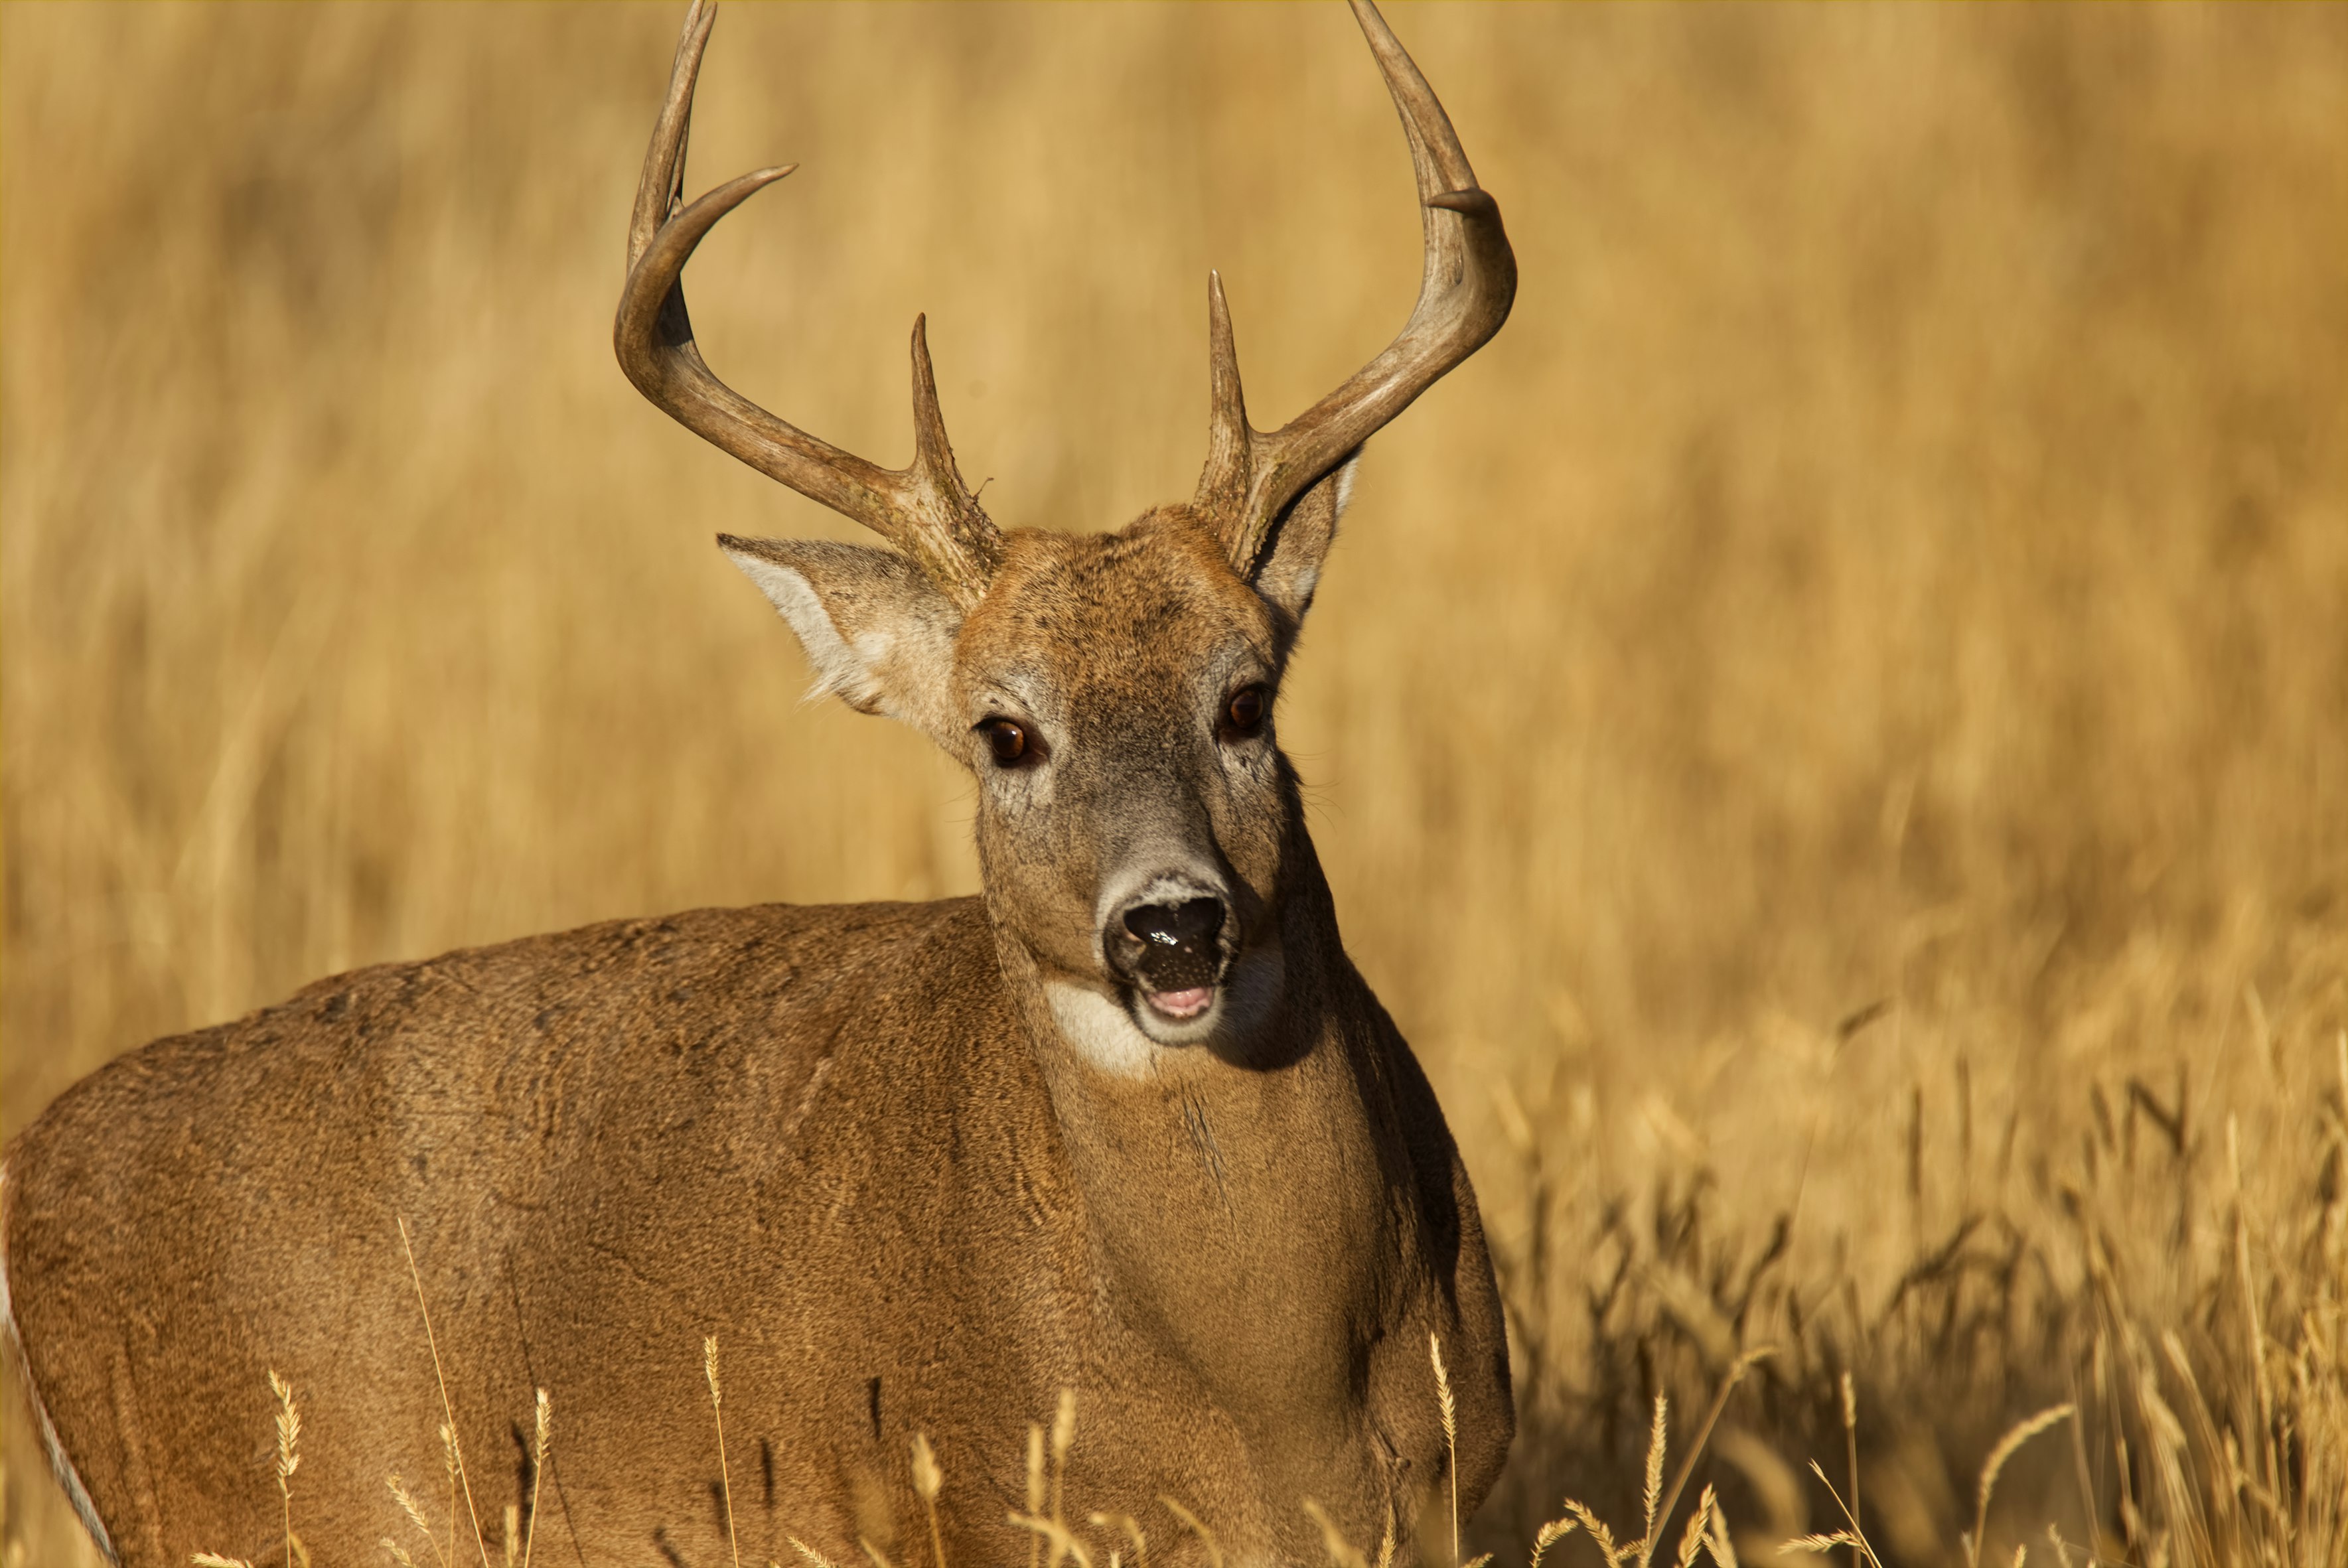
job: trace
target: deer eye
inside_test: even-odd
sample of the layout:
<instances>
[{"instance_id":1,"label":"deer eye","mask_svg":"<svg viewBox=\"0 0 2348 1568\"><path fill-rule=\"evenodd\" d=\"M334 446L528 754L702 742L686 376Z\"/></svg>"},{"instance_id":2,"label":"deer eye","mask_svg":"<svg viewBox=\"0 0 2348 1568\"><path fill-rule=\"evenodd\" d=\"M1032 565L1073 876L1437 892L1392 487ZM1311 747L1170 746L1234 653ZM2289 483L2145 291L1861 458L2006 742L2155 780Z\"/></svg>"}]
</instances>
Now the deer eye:
<instances>
[{"instance_id":1,"label":"deer eye","mask_svg":"<svg viewBox=\"0 0 2348 1568\"><path fill-rule=\"evenodd\" d=\"M999 767L1008 768L1016 766L1031 754L1031 738L1026 728L1014 720L997 717L983 720L974 727L986 736L993 758Z\"/></svg>"},{"instance_id":2,"label":"deer eye","mask_svg":"<svg viewBox=\"0 0 2348 1568\"><path fill-rule=\"evenodd\" d=\"M1239 736L1251 736L1261 728L1267 708L1266 692L1260 685L1251 685L1241 689L1230 698L1226 710L1227 722L1232 733Z\"/></svg>"}]
</instances>

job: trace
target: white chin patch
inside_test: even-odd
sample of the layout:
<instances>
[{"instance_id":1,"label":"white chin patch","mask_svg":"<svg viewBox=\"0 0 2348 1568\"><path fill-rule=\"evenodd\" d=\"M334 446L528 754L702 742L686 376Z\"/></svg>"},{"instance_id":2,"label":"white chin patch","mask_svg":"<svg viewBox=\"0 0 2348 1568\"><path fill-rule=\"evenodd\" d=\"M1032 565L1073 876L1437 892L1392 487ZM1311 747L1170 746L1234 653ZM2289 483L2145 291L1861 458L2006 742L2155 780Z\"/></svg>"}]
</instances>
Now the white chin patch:
<instances>
[{"instance_id":1,"label":"white chin patch","mask_svg":"<svg viewBox=\"0 0 2348 1568\"><path fill-rule=\"evenodd\" d=\"M1281 948L1274 944L1242 954L1224 985L1154 999L1121 990L1114 996L1091 988L1060 982L1046 982L1046 994L1062 1036L1083 1057L1099 1070L1122 1078L1139 1078L1152 1070L1157 1050L1200 1046L1222 1036L1251 1034L1268 1020L1277 998L1283 963Z\"/></svg>"},{"instance_id":2,"label":"white chin patch","mask_svg":"<svg viewBox=\"0 0 2348 1568\"><path fill-rule=\"evenodd\" d=\"M1135 1024L1128 1010L1117 1001L1092 989L1059 982L1047 982L1045 991L1062 1037L1097 1069L1119 1078L1138 1078L1148 1075L1156 1046Z\"/></svg>"}]
</instances>

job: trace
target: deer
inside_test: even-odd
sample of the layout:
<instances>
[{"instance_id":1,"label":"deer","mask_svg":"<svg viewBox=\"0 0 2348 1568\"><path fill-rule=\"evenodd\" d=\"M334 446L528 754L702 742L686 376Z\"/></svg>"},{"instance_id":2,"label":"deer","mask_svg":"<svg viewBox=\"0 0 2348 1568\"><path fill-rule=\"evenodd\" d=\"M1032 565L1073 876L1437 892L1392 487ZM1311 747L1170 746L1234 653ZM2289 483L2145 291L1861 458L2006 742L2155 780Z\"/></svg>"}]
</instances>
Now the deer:
<instances>
[{"instance_id":1,"label":"deer","mask_svg":"<svg viewBox=\"0 0 2348 1568\"><path fill-rule=\"evenodd\" d=\"M1197 491L1107 532L995 526L963 479L947 439L922 319L911 333L913 459L889 470L788 424L717 380L695 341L681 273L715 223L791 168L762 168L685 201L684 149L714 8L695 0L633 199L613 342L623 372L653 404L728 454L879 534L878 543L717 538L795 634L822 692L913 726L970 771L982 892L935 903L712 909L601 924L332 976L243 1018L153 1042L88 1075L10 1143L0 1169L0 1284L11 1356L57 1479L109 1562L154 1568L207 1551L259 1563L382 1562L381 1538L409 1538L386 1477L447 1499L456 1559L489 1561L502 1508L520 1507L534 1560L557 1563L796 1561L981 1565L1028 1554L1029 1430L1071 1390L1082 1440L1055 1433L1055 1492L1156 1532L1159 1562L1265 1564L1319 1557L1328 1526L1372 1551L1473 1511L1497 1480L1514 1426L1504 1313L1468 1170L1424 1070L1347 953L1277 726L1278 696L1368 438L1499 330L1515 294L1513 253L1439 100L1370 0L1350 5L1399 115L1416 176L1425 258L1418 302L1389 347L1280 429L1250 424L1223 284L1209 277L1210 436ZM278 1377L301 1412L298 1474L273 1475ZM526 1429L543 1388L557 1436L542 1467Z\"/></svg>"}]
</instances>

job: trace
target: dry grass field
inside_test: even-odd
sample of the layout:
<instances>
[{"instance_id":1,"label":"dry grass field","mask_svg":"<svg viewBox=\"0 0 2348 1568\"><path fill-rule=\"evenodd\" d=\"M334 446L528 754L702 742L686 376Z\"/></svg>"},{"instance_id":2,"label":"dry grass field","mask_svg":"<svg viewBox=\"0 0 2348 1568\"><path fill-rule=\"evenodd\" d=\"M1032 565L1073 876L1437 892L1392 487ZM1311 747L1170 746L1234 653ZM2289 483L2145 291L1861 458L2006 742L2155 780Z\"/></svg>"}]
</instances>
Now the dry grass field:
<instances>
[{"instance_id":1,"label":"dry grass field","mask_svg":"<svg viewBox=\"0 0 2348 1568\"><path fill-rule=\"evenodd\" d=\"M1509 1476L1470 1534L1511 1564L1569 1493L1635 1527L1653 1395L1671 1396L1674 1461L1735 1358L1771 1346L1726 1402L1685 1494L1716 1484L1745 1562L1841 1522L1815 1456L1887 1562L2348 1564L2348 9L1396 7L1392 12L1509 217L1524 284L1502 336L1375 441L1282 714L1356 957L1426 1058L1468 1150L1506 1267L1524 1422ZM32 6L0 10L0 721L6 890L0 1131L118 1050L259 1005L330 970L616 915L710 903L942 896L975 885L963 784L913 732L797 700L808 673L710 533L854 533L669 423L624 384L607 346L631 191L678 22L677 6ZM1204 447L1206 271L1228 280L1258 418L1282 420L1383 346L1416 289L1417 233L1395 117L1341 8L802 6L730 10L705 72L692 181L796 159L804 170L726 223L693 267L695 319L720 374L787 417L888 462L909 451L902 335L925 309L957 449L1003 523L1096 529L1189 491ZM5 1460L7 1568L88 1560L10 1404ZM2002 1431L2058 1401L2078 1409L2011 1457L1979 1542L1974 1478ZM1547 1561L1596 1562L1578 1530Z\"/></svg>"}]
</instances>

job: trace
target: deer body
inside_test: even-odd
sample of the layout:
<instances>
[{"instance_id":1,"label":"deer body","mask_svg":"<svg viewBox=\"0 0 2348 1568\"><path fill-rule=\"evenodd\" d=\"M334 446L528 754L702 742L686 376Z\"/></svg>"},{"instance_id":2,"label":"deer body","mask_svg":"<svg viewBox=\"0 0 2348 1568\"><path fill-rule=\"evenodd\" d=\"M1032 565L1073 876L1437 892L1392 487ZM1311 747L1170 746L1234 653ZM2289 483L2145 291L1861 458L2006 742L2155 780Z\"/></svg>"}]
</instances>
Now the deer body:
<instances>
[{"instance_id":1,"label":"deer body","mask_svg":"<svg viewBox=\"0 0 2348 1568\"><path fill-rule=\"evenodd\" d=\"M948 1560L994 1563L1018 1548L1002 1515L1023 1505L1025 1429L1074 1387L1082 1426L1066 1487L1072 1501L1142 1513L1165 1491L1201 1513L1233 1551L1310 1545L1295 1497L1314 1495L1367 1535L1443 1472L1424 1336L1442 1333L1468 1411L1462 1469L1488 1486L1509 1429L1504 1359L1475 1214L1431 1095L1357 977L1332 976L1359 999L1284 1068L1122 1087L1117 1147L1073 1149L977 900L932 904L715 911L613 924L334 978L243 1021L155 1044L73 1089L10 1151L8 1265L30 1380L121 1562L179 1564L197 1547L265 1561L276 1542L266 1369L294 1381L305 1418L294 1526L322 1563L377 1559L380 1534L421 1550L385 1491L388 1474L407 1477L446 1529L438 1390L396 1226L407 1218L492 1554L499 1510L529 1495L508 1428L549 1387L561 1422L537 1529L547 1560L726 1562L700 1337L720 1337L736 1529L743 1553L784 1559L792 1534L845 1562L863 1535L901 1562L923 1534L904 1461L912 1433L926 1430L942 1459ZM1384 1088L1348 1119L1328 1118L1330 1076ZM1464 1220L1451 1235L1397 1233L1377 1210ZM1352 1168L1397 1146L1408 1155L1372 1195ZM1114 1168L1105 1202L1084 1176Z\"/></svg>"},{"instance_id":2,"label":"deer body","mask_svg":"<svg viewBox=\"0 0 2348 1568\"><path fill-rule=\"evenodd\" d=\"M1370 1551L1489 1490L1512 1426L1504 1326L1471 1189L1437 1105L1408 1048L1347 958L1271 712L1366 435L1498 328L1514 284L1504 237L1430 91L1368 5L1355 6L1403 115L1427 219L1427 282L1404 335L1344 388L1281 432L1247 426L1220 285L1210 290L1216 413L1200 496L1102 535L994 530L954 469L916 324L914 465L880 470L740 400L701 365L676 276L706 228L778 170L680 201L683 138L709 15L695 5L640 189L616 339L623 367L654 401L738 457L876 528L892 547L720 539L798 634L824 689L923 729L973 770L984 896L932 904L712 911L594 927L336 977L242 1021L155 1043L77 1085L9 1147L0 1194L9 1328L57 1470L109 1553L159 1568L202 1550L267 1561L282 1539L267 1373L291 1379L304 1414L294 1529L322 1564L373 1558L386 1535L427 1557L385 1490L392 1473L495 1546L503 1509L536 1503L533 1562L792 1560L794 1536L834 1561L926 1559L928 1521L906 1464L915 1433L936 1448L946 1562L981 1568L1025 1549L1025 1430L1073 1388L1083 1431L1060 1485L1072 1525L1094 1509L1147 1516L1161 1558L1201 1559L1153 1503L1169 1496L1206 1520L1234 1563L1309 1560L1322 1549L1305 1499ZM545 1476L533 1474L528 1425L535 1388L551 1392L559 1436ZM726 1466L698 1359L705 1334L724 1347ZM1455 1477L1428 1358L1443 1344L1460 1414ZM448 1418L467 1459L453 1504L437 1470Z\"/></svg>"}]
</instances>

